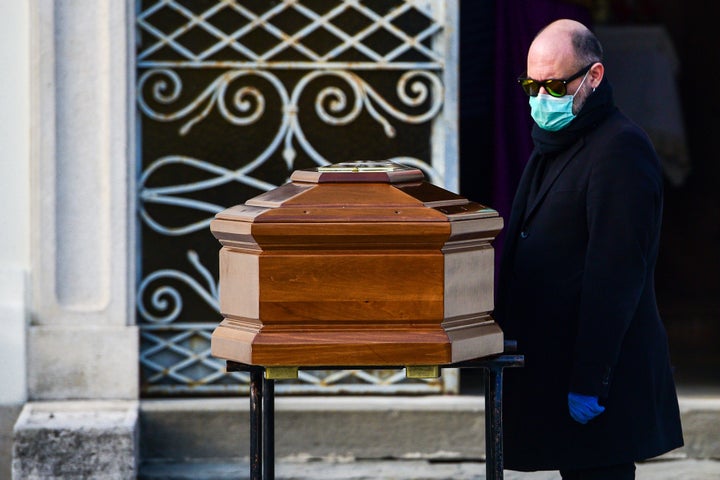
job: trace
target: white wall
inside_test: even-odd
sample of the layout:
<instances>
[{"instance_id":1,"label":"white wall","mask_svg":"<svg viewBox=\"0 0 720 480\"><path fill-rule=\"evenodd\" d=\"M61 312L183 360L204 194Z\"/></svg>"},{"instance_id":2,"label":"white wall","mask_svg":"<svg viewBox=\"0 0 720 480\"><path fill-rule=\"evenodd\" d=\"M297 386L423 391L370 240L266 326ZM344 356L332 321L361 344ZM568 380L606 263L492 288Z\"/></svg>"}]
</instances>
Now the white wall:
<instances>
[{"instance_id":1,"label":"white wall","mask_svg":"<svg viewBox=\"0 0 720 480\"><path fill-rule=\"evenodd\" d=\"M27 274L29 267L30 182L29 173L30 138L29 113L29 16L27 1L0 0L0 89L0 366L0 405L22 403L26 397L25 342Z\"/></svg>"}]
</instances>

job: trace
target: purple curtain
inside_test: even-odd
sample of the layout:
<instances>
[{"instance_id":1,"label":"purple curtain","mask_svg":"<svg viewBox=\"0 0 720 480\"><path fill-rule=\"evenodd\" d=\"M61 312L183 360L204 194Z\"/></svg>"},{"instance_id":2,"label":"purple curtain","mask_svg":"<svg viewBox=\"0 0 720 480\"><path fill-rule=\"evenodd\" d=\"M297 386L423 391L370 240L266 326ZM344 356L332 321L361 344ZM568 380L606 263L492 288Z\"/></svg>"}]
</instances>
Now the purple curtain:
<instances>
[{"instance_id":1,"label":"purple curtain","mask_svg":"<svg viewBox=\"0 0 720 480\"><path fill-rule=\"evenodd\" d=\"M532 142L530 136L532 120L529 114L528 99L517 84L516 79L526 71L526 55L531 42L539 30L556 19L567 18L579 21L591 28L591 17L587 8L567 1L553 0L505 0L496 2L495 19L495 70L493 182L492 205L507 222L514 194L524 167L532 150ZM495 240L496 262L500 260L504 239L504 232Z\"/></svg>"}]
</instances>

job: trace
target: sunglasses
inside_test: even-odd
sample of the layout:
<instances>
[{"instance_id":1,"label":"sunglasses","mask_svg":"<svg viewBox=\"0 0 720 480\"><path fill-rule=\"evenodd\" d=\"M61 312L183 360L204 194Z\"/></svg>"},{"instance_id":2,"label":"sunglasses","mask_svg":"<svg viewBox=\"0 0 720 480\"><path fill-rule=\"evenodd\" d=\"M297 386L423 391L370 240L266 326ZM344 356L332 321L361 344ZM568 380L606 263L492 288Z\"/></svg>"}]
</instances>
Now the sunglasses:
<instances>
[{"instance_id":1,"label":"sunglasses","mask_svg":"<svg viewBox=\"0 0 720 480\"><path fill-rule=\"evenodd\" d=\"M539 93L540 88L543 87L552 97L561 97L567 95L567 84L572 81L587 73L594 63L591 63L566 79L549 79L540 81L527 77L519 77L518 81L526 94L532 97L536 97Z\"/></svg>"}]
</instances>

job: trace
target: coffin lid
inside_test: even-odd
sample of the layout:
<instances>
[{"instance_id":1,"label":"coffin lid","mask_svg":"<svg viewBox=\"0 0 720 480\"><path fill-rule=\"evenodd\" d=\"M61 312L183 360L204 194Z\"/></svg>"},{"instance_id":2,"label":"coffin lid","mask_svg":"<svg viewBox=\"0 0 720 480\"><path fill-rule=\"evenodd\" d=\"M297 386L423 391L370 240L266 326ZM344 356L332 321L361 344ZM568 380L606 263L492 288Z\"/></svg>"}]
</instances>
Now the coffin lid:
<instances>
[{"instance_id":1,"label":"coffin lid","mask_svg":"<svg viewBox=\"0 0 720 480\"><path fill-rule=\"evenodd\" d=\"M295 171L291 177L291 182L257 196L240 205L228 209L217 214L216 219L220 220L258 223L271 222L275 223L356 222L426 222L431 221L443 222L498 217L498 212L427 182L421 170L389 161L359 161L342 163Z\"/></svg>"}]
</instances>

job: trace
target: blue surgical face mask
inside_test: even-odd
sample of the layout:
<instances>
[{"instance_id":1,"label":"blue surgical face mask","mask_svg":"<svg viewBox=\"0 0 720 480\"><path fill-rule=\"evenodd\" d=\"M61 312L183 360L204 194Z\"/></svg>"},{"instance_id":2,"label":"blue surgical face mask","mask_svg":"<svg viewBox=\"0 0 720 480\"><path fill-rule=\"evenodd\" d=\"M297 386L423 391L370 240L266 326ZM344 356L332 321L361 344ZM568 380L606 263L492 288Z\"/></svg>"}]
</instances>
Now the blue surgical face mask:
<instances>
[{"instance_id":1,"label":"blue surgical face mask","mask_svg":"<svg viewBox=\"0 0 720 480\"><path fill-rule=\"evenodd\" d=\"M576 116L573 112L573 105L575 94L556 97L546 94L539 94L535 97L529 97L529 102L531 109L531 116L540 128L550 131L557 131L567 126ZM576 93L580 90L588 73L586 73Z\"/></svg>"}]
</instances>

